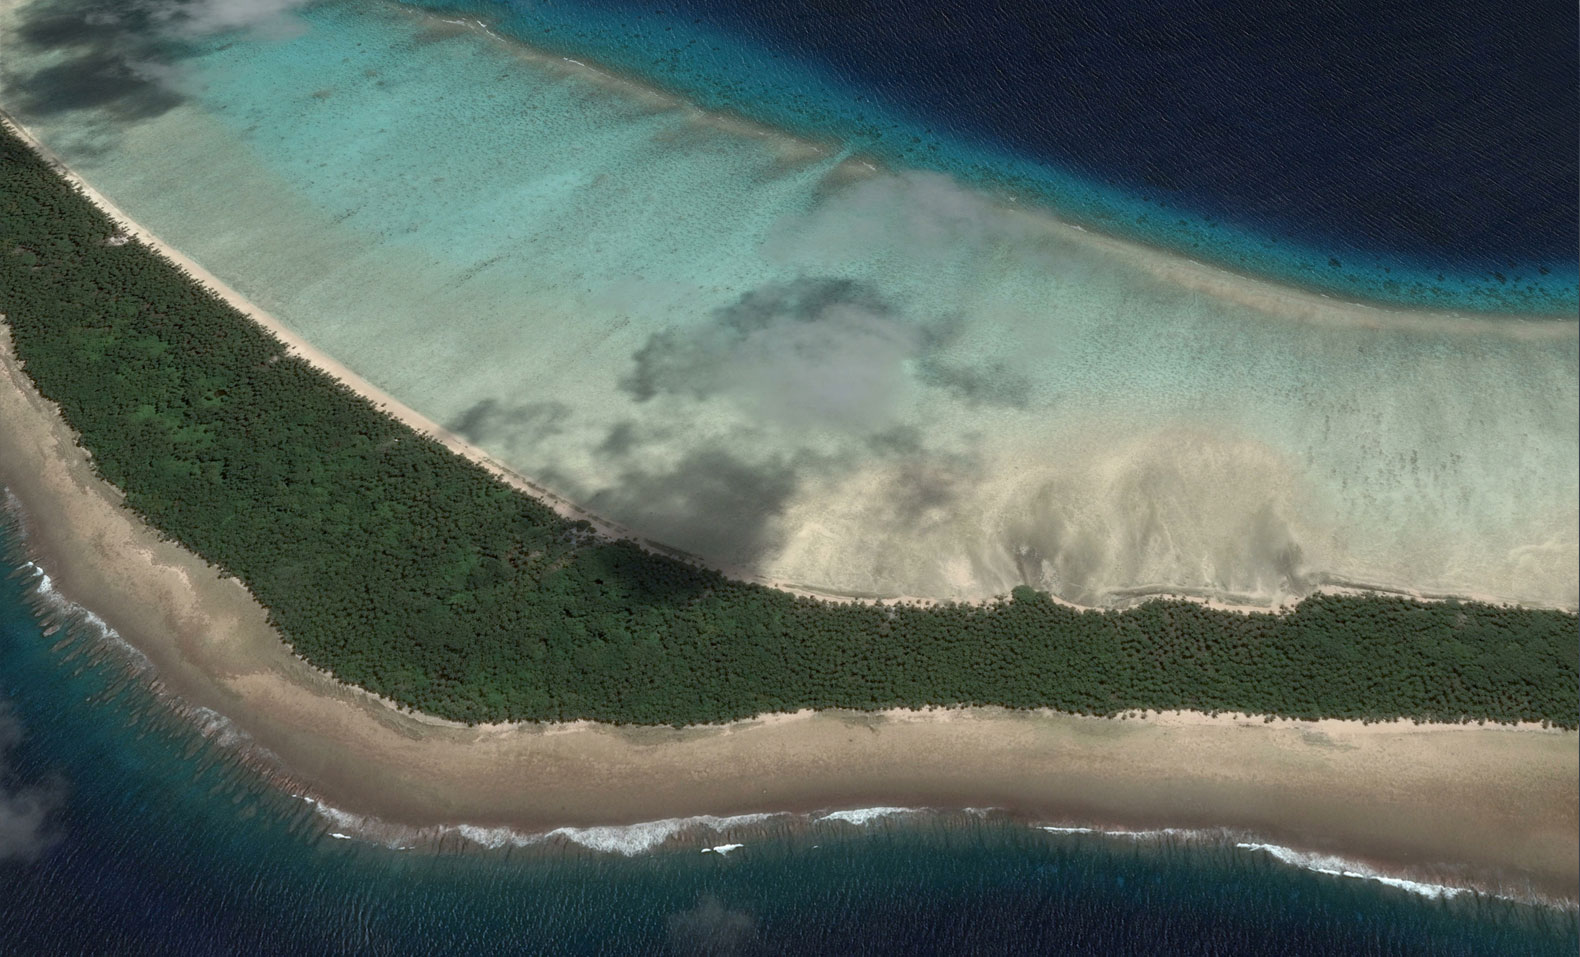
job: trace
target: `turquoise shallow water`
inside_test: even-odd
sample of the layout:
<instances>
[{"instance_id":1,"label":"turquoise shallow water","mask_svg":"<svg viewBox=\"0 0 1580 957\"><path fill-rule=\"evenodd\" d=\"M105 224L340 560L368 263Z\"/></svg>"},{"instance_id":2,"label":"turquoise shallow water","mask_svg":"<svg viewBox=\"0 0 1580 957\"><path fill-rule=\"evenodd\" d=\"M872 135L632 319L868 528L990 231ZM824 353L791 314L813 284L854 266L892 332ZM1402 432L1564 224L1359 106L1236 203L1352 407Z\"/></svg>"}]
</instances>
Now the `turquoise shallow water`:
<instances>
[{"instance_id":1,"label":"turquoise shallow water","mask_svg":"<svg viewBox=\"0 0 1580 957\"><path fill-rule=\"evenodd\" d=\"M15 77L81 53L60 40L9 59L7 104L129 213L366 377L531 477L648 537L766 577L836 591L980 598L1026 582L1081 602L1108 603L1157 589L1276 599L1338 580L1573 606L1577 601L1580 399L1575 324L1297 314L1247 286L1202 287L1156 276L1157 257L1113 251L936 173L871 171L836 143L814 145L747 128L457 24L368 0L307 6L272 28L161 41L142 52L146 99L47 101L15 94ZM11 14L34 22L66 0L40 0Z\"/></svg>"},{"instance_id":2,"label":"turquoise shallow water","mask_svg":"<svg viewBox=\"0 0 1580 957\"><path fill-rule=\"evenodd\" d=\"M461 852L459 836L439 848L399 850L336 835L341 825L269 786L241 760L247 745L218 715L177 720L127 673L137 659L106 644L92 622L51 602L39 606L59 630L45 637L30 605L38 574L15 555L14 528L0 530L0 675L0 932L10 952L311 953L981 953L1563 954L1580 945L1574 913L1469 894L1443 900L1365 880L1314 874L1220 840L1052 834L992 815L944 814L878 818L867 825L787 819L684 839L636 856L594 851L560 839L538 848ZM727 841L744 845L723 855L698 851Z\"/></svg>"}]
</instances>

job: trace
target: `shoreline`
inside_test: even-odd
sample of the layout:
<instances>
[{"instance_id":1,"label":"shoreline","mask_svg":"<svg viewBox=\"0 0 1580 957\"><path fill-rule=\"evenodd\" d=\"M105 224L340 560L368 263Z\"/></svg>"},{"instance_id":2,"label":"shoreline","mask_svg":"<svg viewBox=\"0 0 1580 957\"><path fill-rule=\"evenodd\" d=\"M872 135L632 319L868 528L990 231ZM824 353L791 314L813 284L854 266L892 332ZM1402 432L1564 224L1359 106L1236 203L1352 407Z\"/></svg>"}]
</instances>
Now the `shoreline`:
<instances>
[{"instance_id":1,"label":"shoreline","mask_svg":"<svg viewBox=\"0 0 1580 957\"><path fill-rule=\"evenodd\" d=\"M73 170L26 126L0 107L0 123L16 134L114 223L123 237L134 237L278 339L289 352L340 383L404 425L485 469L496 479L537 499L565 520L586 522L601 537L632 542L645 550L742 581L803 597L834 603L934 605L988 605L1008 597L945 600L927 596L853 593L764 577L742 567L717 562L663 544L598 515L516 471L466 439L400 401L315 346L182 252L148 231ZM1470 335L1494 328L1507 335L1566 338L1580 335L1580 323L1512 317L1470 316L1349 303L1224 270L1115 237L1093 233L1048 213L1004 206L1022 216L1133 263L1158 279L1279 315L1287 321L1338 321L1368 325L1422 323L1444 324ZM1117 610L1155 599L1190 601L1216 610L1249 613L1278 613L1315 594L1350 595L1374 592L1424 601L1461 600L1576 612L1580 606L1536 603L1481 593L1437 594L1390 583L1331 581L1310 589L1305 595L1267 603L1250 596L1185 592L1163 586L1131 588L1108 605L1084 605L1049 594L1053 603L1076 610Z\"/></svg>"},{"instance_id":2,"label":"shoreline","mask_svg":"<svg viewBox=\"0 0 1580 957\"><path fill-rule=\"evenodd\" d=\"M1255 842L1366 863L1380 872L1469 886L1530 888L1534 897L1580 902L1580 751L1576 732L1509 726L1374 724L1175 714L1129 720L988 709L777 714L727 725L683 728L567 724L466 727L396 710L306 664L279 638L245 588L153 531L124 509L118 492L93 475L86 453L5 350L0 352L0 481L20 502L27 552L66 601L84 601L122 639L150 660L160 691L189 707L219 714L272 760L278 776L315 802L394 828L542 833L561 828L613 827L682 818L887 807L994 808L1032 823L1128 830L1176 828L1255 835Z\"/></svg>"}]
</instances>

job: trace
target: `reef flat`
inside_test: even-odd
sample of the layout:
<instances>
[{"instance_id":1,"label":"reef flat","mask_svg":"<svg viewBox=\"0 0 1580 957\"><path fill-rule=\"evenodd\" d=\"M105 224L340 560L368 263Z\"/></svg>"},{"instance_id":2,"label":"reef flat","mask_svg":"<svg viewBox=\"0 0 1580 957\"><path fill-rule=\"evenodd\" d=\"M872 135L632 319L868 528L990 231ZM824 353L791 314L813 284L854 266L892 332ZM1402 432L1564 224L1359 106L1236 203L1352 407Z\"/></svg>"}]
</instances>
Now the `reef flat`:
<instances>
[{"instance_id":1,"label":"reef flat","mask_svg":"<svg viewBox=\"0 0 1580 957\"><path fill-rule=\"evenodd\" d=\"M1080 604L1118 607L1150 594L1191 594L1271 607L1337 584L1573 608L1577 603L1580 402L1576 323L1351 304L1079 230L1048 212L937 174L875 167L848 144L789 136L495 36L482 27L379 3L323 3L298 10L281 31L250 26L200 35L122 21L84 46L43 29L55 7L41 0L9 10L15 37L37 37L6 60L1 101L133 218L248 296L316 347L537 484L635 533L752 577L828 594L982 600L1025 585ZM111 97L49 98L42 81L92 48L107 56L168 64L170 73Z\"/></svg>"}]
</instances>

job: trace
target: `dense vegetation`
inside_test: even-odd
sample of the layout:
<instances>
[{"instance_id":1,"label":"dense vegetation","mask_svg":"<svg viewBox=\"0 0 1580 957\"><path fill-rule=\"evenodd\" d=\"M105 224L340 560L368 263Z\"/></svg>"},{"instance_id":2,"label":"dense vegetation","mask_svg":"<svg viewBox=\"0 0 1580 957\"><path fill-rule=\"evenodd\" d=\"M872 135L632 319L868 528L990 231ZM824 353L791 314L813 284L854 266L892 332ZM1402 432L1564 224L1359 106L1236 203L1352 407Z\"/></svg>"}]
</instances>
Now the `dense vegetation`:
<instances>
[{"instance_id":1,"label":"dense vegetation","mask_svg":"<svg viewBox=\"0 0 1580 957\"><path fill-rule=\"evenodd\" d=\"M343 679L424 711L468 721L583 718L652 724L714 722L785 709L973 703L1105 714L1140 708L1230 710L1283 715L1577 723L1576 617L1561 612L1372 597L1315 597L1285 615L1224 613L1186 602L1157 601L1123 612L1074 611L1026 588L992 606L888 607L826 604L735 581L625 543L604 541L391 419L303 361L164 259L136 242L111 246L112 223L7 131L0 161L0 302L29 375L75 427L103 477L125 490L130 509L249 586L299 655Z\"/></svg>"}]
</instances>

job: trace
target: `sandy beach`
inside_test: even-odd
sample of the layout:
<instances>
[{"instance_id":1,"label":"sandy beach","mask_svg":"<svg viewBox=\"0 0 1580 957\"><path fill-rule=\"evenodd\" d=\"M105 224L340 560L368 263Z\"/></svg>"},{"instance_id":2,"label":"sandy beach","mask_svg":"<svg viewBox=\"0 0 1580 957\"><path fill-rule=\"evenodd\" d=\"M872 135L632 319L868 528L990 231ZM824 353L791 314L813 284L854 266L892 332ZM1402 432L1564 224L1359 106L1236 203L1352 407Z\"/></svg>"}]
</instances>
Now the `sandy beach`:
<instances>
[{"instance_id":1,"label":"sandy beach","mask_svg":"<svg viewBox=\"0 0 1580 957\"><path fill-rule=\"evenodd\" d=\"M334 808L412 828L465 824L539 832L556 827L626 824L672 817L867 807L996 807L1047 824L1231 829L1272 843L1356 859L1421 878L1573 900L1580 896L1577 735L1531 728L1303 722L1182 714L1119 721L983 709L922 712L795 714L706 728L619 728L589 724L468 728L404 712L337 682L292 655L245 589L149 529L119 505L120 494L98 479L51 404L39 397L14 360L7 336L0 358L0 480L21 502L29 550L62 594L91 608L154 663L163 691L225 716L277 761L275 772Z\"/></svg>"}]
</instances>

